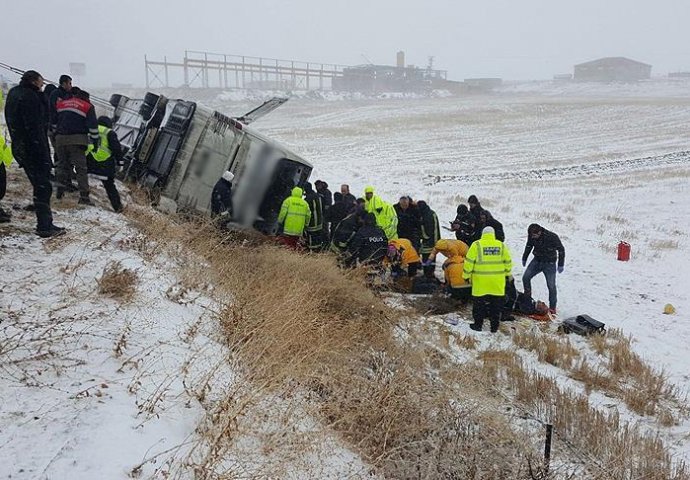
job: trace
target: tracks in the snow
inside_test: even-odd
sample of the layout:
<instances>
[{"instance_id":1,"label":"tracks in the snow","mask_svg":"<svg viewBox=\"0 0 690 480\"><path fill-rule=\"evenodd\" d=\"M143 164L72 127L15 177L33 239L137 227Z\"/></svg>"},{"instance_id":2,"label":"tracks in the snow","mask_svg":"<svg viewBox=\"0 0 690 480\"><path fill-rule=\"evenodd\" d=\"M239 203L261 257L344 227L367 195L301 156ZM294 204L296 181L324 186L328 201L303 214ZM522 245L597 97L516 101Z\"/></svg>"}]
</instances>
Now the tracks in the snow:
<instances>
[{"instance_id":1,"label":"tracks in the snow","mask_svg":"<svg viewBox=\"0 0 690 480\"><path fill-rule=\"evenodd\" d=\"M638 170L650 170L656 168L690 164L690 151L681 151L662 155L633 159L620 160L537 169L493 172L489 175L476 173L457 175L429 176L425 184L430 185L447 182L472 184L483 183L498 183L510 180L536 180L563 179L590 176L610 175Z\"/></svg>"}]
</instances>

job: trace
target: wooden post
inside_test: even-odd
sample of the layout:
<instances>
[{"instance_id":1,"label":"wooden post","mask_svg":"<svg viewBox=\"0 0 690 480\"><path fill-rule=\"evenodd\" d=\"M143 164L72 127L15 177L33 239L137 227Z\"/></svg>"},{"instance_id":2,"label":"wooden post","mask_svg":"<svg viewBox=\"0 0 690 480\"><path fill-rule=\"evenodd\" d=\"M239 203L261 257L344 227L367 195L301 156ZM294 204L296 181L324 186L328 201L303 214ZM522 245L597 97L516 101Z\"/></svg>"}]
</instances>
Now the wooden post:
<instances>
[{"instance_id":1,"label":"wooden post","mask_svg":"<svg viewBox=\"0 0 690 480\"><path fill-rule=\"evenodd\" d=\"M546 434L544 452L544 463L545 471L548 475L549 467L550 467L551 449L552 438L553 426L552 424L546 424Z\"/></svg>"}]
</instances>

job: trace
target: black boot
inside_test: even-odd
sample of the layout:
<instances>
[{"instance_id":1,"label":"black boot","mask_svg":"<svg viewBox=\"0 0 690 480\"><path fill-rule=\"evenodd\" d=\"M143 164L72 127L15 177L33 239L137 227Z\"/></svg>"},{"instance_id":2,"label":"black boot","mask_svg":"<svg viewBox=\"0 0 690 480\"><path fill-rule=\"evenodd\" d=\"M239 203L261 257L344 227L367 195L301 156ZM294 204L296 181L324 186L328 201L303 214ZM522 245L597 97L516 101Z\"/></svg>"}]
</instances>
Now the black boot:
<instances>
[{"instance_id":1,"label":"black boot","mask_svg":"<svg viewBox=\"0 0 690 480\"><path fill-rule=\"evenodd\" d=\"M475 331L482 331L482 328L483 326L476 323L472 323L471 325L470 323L470 329L474 330Z\"/></svg>"},{"instance_id":2,"label":"black boot","mask_svg":"<svg viewBox=\"0 0 690 480\"><path fill-rule=\"evenodd\" d=\"M10 222L11 218L11 213L7 212L1 208L0 209L0 223L6 223Z\"/></svg>"},{"instance_id":3,"label":"black boot","mask_svg":"<svg viewBox=\"0 0 690 480\"><path fill-rule=\"evenodd\" d=\"M83 205L93 206L95 205L88 196L81 196L78 202L78 204Z\"/></svg>"},{"instance_id":4,"label":"black boot","mask_svg":"<svg viewBox=\"0 0 690 480\"><path fill-rule=\"evenodd\" d=\"M58 187L56 193L56 199L60 199L64 197L65 189L62 187Z\"/></svg>"}]
</instances>

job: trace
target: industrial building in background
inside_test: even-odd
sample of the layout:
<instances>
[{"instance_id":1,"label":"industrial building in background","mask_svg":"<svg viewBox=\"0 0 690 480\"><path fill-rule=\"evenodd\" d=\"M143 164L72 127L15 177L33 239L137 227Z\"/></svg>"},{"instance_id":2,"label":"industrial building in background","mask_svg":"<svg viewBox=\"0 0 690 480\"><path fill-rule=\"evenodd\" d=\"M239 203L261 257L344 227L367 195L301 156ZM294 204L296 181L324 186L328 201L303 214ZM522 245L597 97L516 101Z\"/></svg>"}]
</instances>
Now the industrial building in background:
<instances>
[{"instance_id":1,"label":"industrial building in background","mask_svg":"<svg viewBox=\"0 0 690 480\"><path fill-rule=\"evenodd\" d=\"M396 65L376 65L372 63L356 66L307 62L196 51L185 51L182 61L168 61L167 56L161 61L150 60L145 56L146 88L164 88L177 87L214 89L247 89L289 91L309 91L313 90L375 94L389 92L409 92L422 93L434 90L447 90L453 93L482 92L490 90L501 84L501 79L469 79L464 82L448 80L446 71L432 68L434 57L430 57L426 67L406 65L404 51L397 52Z\"/></svg>"},{"instance_id":2,"label":"industrial building in background","mask_svg":"<svg viewBox=\"0 0 690 480\"><path fill-rule=\"evenodd\" d=\"M652 66L647 64L623 57L608 57L579 64L574 66L574 80L580 82L633 82L650 79L651 75Z\"/></svg>"}]
</instances>

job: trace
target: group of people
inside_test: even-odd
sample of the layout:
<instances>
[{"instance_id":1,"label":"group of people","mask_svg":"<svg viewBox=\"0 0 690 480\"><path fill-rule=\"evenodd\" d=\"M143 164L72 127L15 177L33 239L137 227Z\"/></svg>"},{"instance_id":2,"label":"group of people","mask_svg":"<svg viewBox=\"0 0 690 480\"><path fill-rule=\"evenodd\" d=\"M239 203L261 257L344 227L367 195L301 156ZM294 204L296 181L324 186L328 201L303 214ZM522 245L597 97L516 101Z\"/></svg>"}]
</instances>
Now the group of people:
<instances>
[{"instance_id":1,"label":"group of people","mask_svg":"<svg viewBox=\"0 0 690 480\"><path fill-rule=\"evenodd\" d=\"M35 211L37 221L36 234L44 238L65 234L65 229L53 223L51 200L53 189L52 178L56 186L56 198L61 198L67 193L78 192L80 205L94 205L90 197L89 175L102 181L113 210L121 213L123 206L115 182L116 169L123 162L123 151L117 135L112 129L112 120L106 116L97 117L88 92L72 85L72 78L67 75L61 75L58 87L49 84L44 88L44 80L40 73L30 70L24 73L18 85L8 91L4 112L11 142L12 157L24 171L33 187L33 202L30 208ZM4 195L6 184L6 164L0 161L0 192ZM1 212L0 221L10 222L10 212ZM51 158L51 145L54 156Z\"/></svg>"},{"instance_id":2,"label":"group of people","mask_svg":"<svg viewBox=\"0 0 690 480\"><path fill-rule=\"evenodd\" d=\"M387 269L393 278L415 278L422 271L421 278L434 279L437 254L446 258L442 266L447 293L464 303L472 299L474 323L469 326L475 330L481 330L485 319L489 319L492 333L497 330L506 306L506 286L513 283L511 254L504 243L505 237L503 226L488 210L484 209L475 194L469 197L467 203L458 206L456 216L447 229L455 234L456 239L442 239L437 215L424 200L415 201L408 196L401 197L395 206L385 202L370 185L364 189L364 197L356 198L350 193L348 185L341 185L341 191L331 195L328 184L320 180L315 183L315 189L307 182L303 188L294 187L282 204L278 219L280 227L278 241L290 248L317 252L328 250L336 254L344 267L365 265L376 272ZM525 297L531 297L531 279L541 272L545 275L549 294L549 313L556 314L557 305L556 274L564 271L565 250L559 236L537 224L530 224L521 263L527 267L522 278ZM527 266L530 254L534 257Z\"/></svg>"}]
</instances>

